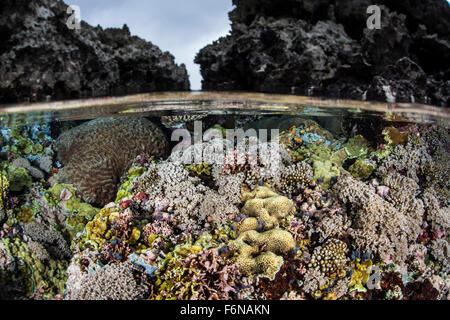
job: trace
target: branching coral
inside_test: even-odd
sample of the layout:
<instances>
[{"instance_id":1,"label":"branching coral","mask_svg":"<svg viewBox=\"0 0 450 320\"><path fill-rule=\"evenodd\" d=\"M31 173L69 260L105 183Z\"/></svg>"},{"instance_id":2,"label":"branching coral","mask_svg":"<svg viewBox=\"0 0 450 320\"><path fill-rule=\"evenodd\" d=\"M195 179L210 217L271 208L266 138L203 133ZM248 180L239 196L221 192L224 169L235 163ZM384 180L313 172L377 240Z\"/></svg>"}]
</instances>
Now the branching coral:
<instances>
[{"instance_id":1,"label":"branching coral","mask_svg":"<svg viewBox=\"0 0 450 320\"><path fill-rule=\"evenodd\" d=\"M334 191L338 198L344 203L349 203L354 211L354 223L351 228L350 233L355 240L355 245L364 251L378 252L383 260L389 261L391 259L397 263L404 264L408 250L408 243L416 240L420 231L420 224L424 210L414 210L420 207L420 202L413 204L413 210L407 210L412 208L410 207L397 209L394 205L385 200L375 193L375 189L367 185L348 176L341 178L335 186Z\"/></svg>"},{"instance_id":2,"label":"branching coral","mask_svg":"<svg viewBox=\"0 0 450 320\"><path fill-rule=\"evenodd\" d=\"M436 191L428 187L424 192L422 197L427 215L427 220L430 222L432 230L435 231L442 232L445 237L450 236L450 208L447 206L442 208Z\"/></svg>"},{"instance_id":3,"label":"branching coral","mask_svg":"<svg viewBox=\"0 0 450 320\"><path fill-rule=\"evenodd\" d=\"M125 262L123 263L115 263L108 265L101 269L84 276L81 280L80 285L76 287L75 286L65 298L69 300L138 300L146 298L149 293L149 288L139 282L139 271L131 262Z\"/></svg>"},{"instance_id":4,"label":"branching coral","mask_svg":"<svg viewBox=\"0 0 450 320\"><path fill-rule=\"evenodd\" d=\"M66 259L71 257L71 252L69 246L66 241L59 232L53 230L45 226L44 224L33 221L28 223L23 224L23 230L25 235L26 235L35 241L45 246L49 252L59 259Z\"/></svg>"},{"instance_id":5,"label":"branching coral","mask_svg":"<svg viewBox=\"0 0 450 320\"><path fill-rule=\"evenodd\" d=\"M157 156L163 155L167 152L168 144L163 132L154 124L144 118L126 117L128 118L112 118L98 119L90 121L63 133L56 142L59 160L66 165L58 174L58 181L75 184L82 193L85 200L90 203L104 205L113 200L117 190L117 185L120 178L130 166L137 155L142 154L149 154Z\"/></svg>"},{"instance_id":6,"label":"branching coral","mask_svg":"<svg viewBox=\"0 0 450 320\"><path fill-rule=\"evenodd\" d=\"M284 169L282 173L279 185L280 190L284 193L291 194L299 191L309 186L313 182L313 178L314 174L310 165L304 162L299 162L295 164Z\"/></svg>"},{"instance_id":7,"label":"branching coral","mask_svg":"<svg viewBox=\"0 0 450 320\"><path fill-rule=\"evenodd\" d=\"M30 146L21 139L21 151L13 154L16 163L8 165L2 189L4 208L0 205L0 297L60 298L65 291L67 299L378 299L442 298L448 295L450 215L448 203L448 133L428 125L385 128L383 135L367 141L360 134L362 128L354 127L353 138L336 140L315 123L302 120L281 135L281 142L288 150L282 149L273 134L271 143L259 143L256 137L244 138L243 149L221 136L232 124L223 124L219 138L178 149L165 161L150 155L161 155L167 146L158 147L161 131L144 119L123 119L102 119L87 123L61 136L57 144L65 166L59 175L68 178L67 171L98 164L90 176L80 172L88 184L98 179L89 190L75 185L31 179L29 167L40 164L37 158L20 155ZM121 150L108 143L100 143L99 139L112 136L115 123L122 130L132 124L138 124L130 131L157 135L144 143L140 137L121 136ZM89 192L103 192L96 182L109 189L115 183L107 203L101 210L83 202L82 197L90 200ZM18 171L15 187L11 191L8 173ZM50 155L45 168L51 168L54 160ZM258 153L248 151L255 141ZM374 153L375 143L382 143Z\"/></svg>"},{"instance_id":8,"label":"branching coral","mask_svg":"<svg viewBox=\"0 0 450 320\"><path fill-rule=\"evenodd\" d=\"M432 163L432 159L427 150L427 145L423 139L419 138L415 138L410 140L405 146L401 145L396 146L378 169L378 173L380 176L384 176L388 174L390 168L391 168L400 173L404 172L407 177L411 178L417 182L419 182L418 174L423 174Z\"/></svg>"},{"instance_id":9,"label":"branching coral","mask_svg":"<svg viewBox=\"0 0 450 320\"><path fill-rule=\"evenodd\" d=\"M150 212L168 212L174 215L178 221L178 227L182 230L186 230L199 231L202 227L202 223L213 224L218 227L222 226L229 220L228 216L239 212L236 206L240 199L235 192L239 192L239 185L243 180L234 175L227 176L218 180L219 188L215 190L203 184L199 177L191 177L181 164L170 162L162 162L157 165L151 166L145 174L133 181L133 185L137 186L141 191L143 185L149 186L145 191L148 198L144 207ZM155 174L159 175L157 180ZM229 192L231 188L233 191Z\"/></svg>"},{"instance_id":10,"label":"branching coral","mask_svg":"<svg viewBox=\"0 0 450 320\"><path fill-rule=\"evenodd\" d=\"M431 250L430 250L433 257L438 261L441 266L441 272L444 274L448 274L450 271L450 246L447 240L445 239L437 239L432 241L431 246Z\"/></svg>"},{"instance_id":11,"label":"branching coral","mask_svg":"<svg viewBox=\"0 0 450 320\"><path fill-rule=\"evenodd\" d=\"M319 290L325 288L328 282L327 281L324 275L319 270L313 269L309 269L306 273L304 277L303 284L302 288L304 292L312 294L314 294L314 292Z\"/></svg>"},{"instance_id":12,"label":"branching coral","mask_svg":"<svg viewBox=\"0 0 450 320\"><path fill-rule=\"evenodd\" d=\"M242 173L244 177L244 182L252 189L256 187L261 179L260 166L259 157L248 152L241 153L237 150L233 150L224 157L224 161L222 165L222 175L228 175Z\"/></svg>"},{"instance_id":13,"label":"branching coral","mask_svg":"<svg viewBox=\"0 0 450 320\"><path fill-rule=\"evenodd\" d=\"M346 271L345 267L348 260L346 256L348 250L347 245L343 242L339 240L335 239L329 239L321 246L315 248L308 267L318 270L327 276L332 278L341 277L345 275Z\"/></svg>"}]
</instances>

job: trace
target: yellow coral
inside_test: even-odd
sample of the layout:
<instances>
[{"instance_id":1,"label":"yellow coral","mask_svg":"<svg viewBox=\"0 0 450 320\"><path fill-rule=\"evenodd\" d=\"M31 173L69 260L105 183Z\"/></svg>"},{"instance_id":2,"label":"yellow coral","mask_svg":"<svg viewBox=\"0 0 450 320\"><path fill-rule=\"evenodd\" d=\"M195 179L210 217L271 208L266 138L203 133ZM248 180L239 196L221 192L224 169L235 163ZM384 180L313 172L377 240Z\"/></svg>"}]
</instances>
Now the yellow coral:
<instances>
[{"instance_id":1,"label":"yellow coral","mask_svg":"<svg viewBox=\"0 0 450 320\"><path fill-rule=\"evenodd\" d=\"M246 190L242 192L241 199L242 201L246 201L250 199L256 199L254 198L262 199L277 196L279 196L274 190L268 187L262 186L258 187L252 191L248 191Z\"/></svg>"},{"instance_id":2,"label":"yellow coral","mask_svg":"<svg viewBox=\"0 0 450 320\"><path fill-rule=\"evenodd\" d=\"M4 195L5 197L8 192L9 188L9 182L4 174L0 174L0 205L4 210L5 205L3 202Z\"/></svg>"},{"instance_id":3,"label":"yellow coral","mask_svg":"<svg viewBox=\"0 0 450 320\"><path fill-rule=\"evenodd\" d=\"M368 163L365 161L358 159L357 159L354 164L350 166L349 171L354 177L359 178L367 179L372 173L375 168L372 164Z\"/></svg>"},{"instance_id":4,"label":"yellow coral","mask_svg":"<svg viewBox=\"0 0 450 320\"><path fill-rule=\"evenodd\" d=\"M352 262L353 266L353 272L352 277L349 284L349 291L357 290L359 292L365 292L367 291L364 286L367 282L370 276L372 268L372 261L368 260L361 262L358 258Z\"/></svg>"},{"instance_id":5,"label":"yellow coral","mask_svg":"<svg viewBox=\"0 0 450 320\"><path fill-rule=\"evenodd\" d=\"M242 214L250 216L239 223L237 227L237 238L229 242L229 248L233 251L237 253L236 263L240 265L243 273L248 275L253 274L273 279L281 267L284 261L282 256L293 250L296 245L292 235L288 232L279 228L280 221L295 212L295 207L292 201L284 196L280 196L270 188L264 186L260 186L252 191L244 190L242 194L243 201L247 201L241 211ZM265 231L260 233L257 230L261 225Z\"/></svg>"},{"instance_id":6,"label":"yellow coral","mask_svg":"<svg viewBox=\"0 0 450 320\"><path fill-rule=\"evenodd\" d=\"M258 220L254 217L250 217L245 219L238 225L237 230L237 234L240 234L247 231L252 230L256 230L259 225L259 224Z\"/></svg>"},{"instance_id":7,"label":"yellow coral","mask_svg":"<svg viewBox=\"0 0 450 320\"><path fill-rule=\"evenodd\" d=\"M211 175L211 168L208 164L204 163L200 163L196 164L192 164L185 167L186 170L196 173L198 175L206 174L207 175Z\"/></svg>"},{"instance_id":8,"label":"yellow coral","mask_svg":"<svg viewBox=\"0 0 450 320\"><path fill-rule=\"evenodd\" d=\"M400 133L399 130L394 127L387 127L383 129L382 133L387 144L394 146L396 146L400 144L404 144L408 141L408 137L409 139L408 133Z\"/></svg>"},{"instance_id":9,"label":"yellow coral","mask_svg":"<svg viewBox=\"0 0 450 320\"><path fill-rule=\"evenodd\" d=\"M174 249L175 253L181 256L186 257L192 254L198 254L204 248L200 247L202 246L194 245L187 244L176 248Z\"/></svg>"},{"instance_id":10,"label":"yellow coral","mask_svg":"<svg viewBox=\"0 0 450 320\"><path fill-rule=\"evenodd\" d=\"M331 278L343 277L346 273L346 266L347 260L346 256L348 249L346 244L342 241L332 238L328 240L323 245L315 248L311 258L311 262L309 263L309 267L314 268L327 276Z\"/></svg>"},{"instance_id":11,"label":"yellow coral","mask_svg":"<svg viewBox=\"0 0 450 320\"><path fill-rule=\"evenodd\" d=\"M264 230L268 230L279 226L280 220L295 212L294 202L286 197L276 194L272 189L265 187L258 187L253 192L245 194L245 197L254 196L254 199L248 199L242 209L241 213L261 220ZM249 224L250 222L245 219L242 223ZM254 223L253 219L251 223Z\"/></svg>"},{"instance_id":12,"label":"yellow coral","mask_svg":"<svg viewBox=\"0 0 450 320\"><path fill-rule=\"evenodd\" d=\"M31 207L23 206L22 205L19 212L17 212L16 216L19 221L22 222L27 223L33 221L34 221L33 214L30 208Z\"/></svg>"},{"instance_id":13,"label":"yellow coral","mask_svg":"<svg viewBox=\"0 0 450 320\"><path fill-rule=\"evenodd\" d=\"M318 181L321 186L326 189L330 187L331 180L336 177L340 176L340 170L332 161L328 160L322 161L318 160L314 160L313 163L314 174L314 178Z\"/></svg>"},{"instance_id":14,"label":"yellow coral","mask_svg":"<svg viewBox=\"0 0 450 320\"><path fill-rule=\"evenodd\" d=\"M104 243L105 239L103 236L107 228L107 223L99 219L94 219L94 220L87 223L86 228L87 235L87 239L99 245L101 245Z\"/></svg>"},{"instance_id":15,"label":"yellow coral","mask_svg":"<svg viewBox=\"0 0 450 320\"><path fill-rule=\"evenodd\" d=\"M238 254L236 261L241 267L242 272L247 275L252 274L257 274L261 276L267 277L273 280L284 261L282 255L287 253L295 248L295 242L290 232L277 228L260 233L254 230L250 230L242 233L237 239L230 242L229 246L232 251L236 251Z\"/></svg>"},{"instance_id":16,"label":"yellow coral","mask_svg":"<svg viewBox=\"0 0 450 320\"><path fill-rule=\"evenodd\" d=\"M137 228L133 228L130 236L128 241L129 241L130 244L135 244L139 240L141 233Z\"/></svg>"}]
</instances>

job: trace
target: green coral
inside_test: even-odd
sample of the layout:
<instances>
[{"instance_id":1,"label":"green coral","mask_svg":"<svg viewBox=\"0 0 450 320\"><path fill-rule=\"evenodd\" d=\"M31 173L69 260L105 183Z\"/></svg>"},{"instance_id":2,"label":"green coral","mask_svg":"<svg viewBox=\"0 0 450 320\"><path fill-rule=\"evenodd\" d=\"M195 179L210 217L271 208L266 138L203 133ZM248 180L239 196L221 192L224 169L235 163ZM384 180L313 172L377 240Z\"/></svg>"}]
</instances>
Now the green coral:
<instances>
[{"instance_id":1,"label":"green coral","mask_svg":"<svg viewBox=\"0 0 450 320\"><path fill-rule=\"evenodd\" d=\"M31 208L27 206L23 206L16 210L16 217L19 222L26 223L34 221L34 218L33 213Z\"/></svg>"},{"instance_id":2,"label":"green coral","mask_svg":"<svg viewBox=\"0 0 450 320\"><path fill-rule=\"evenodd\" d=\"M8 172L9 188L10 190L14 192L18 192L22 191L25 187L30 187L32 183L32 179L25 168L21 167L16 169L9 168Z\"/></svg>"},{"instance_id":3,"label":"green coral","mask_svg":"<svg viewBox=\"0 0 450 320\"><path fill-rule=\"evenodd\" d=\"M88 242L96 246L97 248L102 246L106 240L110 240L110 235L107 234L108 227L110 226L115 218L118 217L119 213L117 210L104 208L95 216L95 218L87 223L85 228L86 233L79 245Z\"/></svg>"},{"instance_id":4,"label":"green coral","mask_svg":"<svg viewBox=\"0 0 450 320\"><path fill-rule=\"evenodd\" d=\"M369 149L367 140L362 136L361 135L357 135L357 136L350 138L347 143L344 144L343 147L347 153L349 159L357 158L363 156L367 154Z\"/></svg>"},{"instance_id":5,"label":"green coral","mask_svg":"<svg viewBox=\"0 0 450 320\"><path fill-rule=\"evenodd\" d=\"M5 209L5 206L4 199L6 199L6 195L8 194L9 190L9 182L6 176L2 174L0 174L0 205L2 209Z\"/></svg>"},{"instance_id":6,"label":"green coral","mask_svg":"<svg viewBox=\"0 0 450 320\"><path fill-rule=\"evenodd\" d=\"M43 297L46 299L54 299L58 296L63 296L65 289L65 285L67 277L67 273L68 261L63 260L43 259L30 251L25 242L18 238L13 239L7 238L0 240L8 253L14 259L17 266L17 273L13 276L21 278L25 288L26 296L32 296L38 289L43 291Z\"/></svg>"},{"instance_id":7,"label":"green coral","mask_svg":"<svg viewBox=\"0 0 450 320\"><path fill-rule=\"evenodd\" d=\"M394 127L387 127L383 129L382 134L384 137L384 139L388 145L392 146L396 146L400 144L404 144L408 141L409 137L408 133L402 133L397 129Z\"/></svg>"},{"instance_id":8,"label":"green coral","mask_svg":"<svg viewBox=\"0 0 450 320\"><path fill-rule=\"evenodd\" d=\"M118 191L115 201L117 203L122 200L122 199L127 198L132 196L131 192L132 192L131 184L134 179L141 176L146 170L144 169L146 168L139 168L133 167L128 170L127 177L127 179L122 183Z\"/></svg>"},{"instance_id":9,"label":"green coral","mask_svg":"<svg viewBox=\"0 0 450 320\"><path fill-rule=\"evenodd\" d=\"M20 156L29 155L39 155L45 153L45 149L42 144L38 141L33 141L30 137L29 129L25 127L19 127L14 129L10 133L11 143L5 147L5 149L16 155ZM41 132L38 136L39 140L43 141L45 137L45 133Z\"/></svg>"},{"instance_id":10,"label":"green coral","mask_svg":"<svg viewBox=\"0 0 450 320\"><path fill-rule=\"evenodd\" d=\"M317 160L313 160L314 178L319 184L322 188L327 189L330 187L332 179L338 177L342 169L335 165L332 161L328 160L323 161Z\"/></svg>"},{"instance_id":11,"label":"green coral","mask_svg":"<svg viewBox=\"0 0 450 320\"><path fill-rule=\"evenodd\" d=\"M336 152L332 153L331 149L323 144L318 145L310 144L304 149L307 150L309 159L307 161L312 165L314 172L314 178L319 184L322 188L326 189L330 187L331 181L333 178L338 177L343 170L342 166L337 163L341 162L335 157L338 156L342 159L342 153L337 155L336 156Z\"/></svg>"},{"instance_id":12,"label":"green coral","mask_svg":"<svg viewBox=\"0 0 450 320\"><path fill-rule=\"evenodd\" d=\"M72 240L76 235L76 234L83 231L87 223L90 221L99 213L100 209L94 207L87 203L83 202L81 198L76 195L76 191L73 186L65 184L54 184L46 193L46 198L49 203L54 206L63 204L63 205L66 210L65 214L66 218L65 222L67 231L68 231ZM62 201L61 202L60 197L63 191L70 192L71 196L68 200Z\"/></svg>"},{"instance_id":13,"label":"green coral","mask_svg":"<svg viewBox=\"0 0 450 320\"><path fill-rule=\"evenodd\" d=\"M360 178L367 179L372 173L375 168L375 166L368 162L363 160L357 159L354 164L350 166L349 171L355 178Z\"/></svg>"}]
</instances>

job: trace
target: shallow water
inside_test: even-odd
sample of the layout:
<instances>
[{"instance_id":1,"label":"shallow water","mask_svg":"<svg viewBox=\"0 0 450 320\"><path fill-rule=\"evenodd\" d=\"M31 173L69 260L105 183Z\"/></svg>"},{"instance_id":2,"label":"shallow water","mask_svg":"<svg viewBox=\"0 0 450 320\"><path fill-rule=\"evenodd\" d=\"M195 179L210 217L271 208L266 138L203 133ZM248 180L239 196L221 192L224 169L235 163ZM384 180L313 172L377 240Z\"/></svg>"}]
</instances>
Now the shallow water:
<instances>
[{"instance_id":1,"label":"shallow water","mask_svg":"<svg viewBox=\"0 0 450 320\"><path fill-rule=\"evenodd\" d=\"M246 93L193 92L189 93L166 93L20 105L0 107L2 182L0 250L0 299L173 299L409 299L413 297L444 299L449 295L448 264L450 222L448 188L449 180L449 112L445 109L424 105L316 99L308 97ZM225 139L241 133L258 136L257 149L248 149L251 144L245 136L224 148ZM101 287L106 280L109 288Z\"/></svg>"},{"instance_id":2,"label":"shallow water","mask_svg":"<svg viewBox=\"0 0 450 320\"><path fill-rule=\"evenodd\" d=\"M192 92L182 93L159 93L143 94L128 96L66 101L0 106L0 113L6 121L5 125L14 125L14 121L10 124L8 119L26 115L33 121L43 118L49 120L61 120L88 119L125 114L132 114L146 116L158 116L183 113L244 114L277 113L295 115L311 114L323 116L346 113L370 115L377 115L391 121L398 121L429 122L443 119L448 120L450 116L448 109L427 105L404 103L387 103L349 100L334 100L309 97L239 92Z\"/></svg>"}]
</instances>

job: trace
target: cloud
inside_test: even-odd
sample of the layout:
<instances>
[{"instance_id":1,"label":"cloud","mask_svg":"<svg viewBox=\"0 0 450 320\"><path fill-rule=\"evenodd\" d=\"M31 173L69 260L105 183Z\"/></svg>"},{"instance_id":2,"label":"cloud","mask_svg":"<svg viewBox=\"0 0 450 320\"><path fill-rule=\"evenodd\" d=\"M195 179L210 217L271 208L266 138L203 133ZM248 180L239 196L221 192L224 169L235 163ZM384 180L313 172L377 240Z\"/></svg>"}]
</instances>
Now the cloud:
<instances>
[{"instance_id":1,"label":"cloud","mask_svg":"<svg viewBox=\"0 0 450 320\"><path fill-rule=\"evenodd\" d=\"M195 55L201 48L222 36L226 35L231 30L228 13L232 8L231 0L222 1L212 0L139 0L66 0L67 5L78 5L81 10L81 18L93 26L100 25L104 28L113 27L121 27L127 23L131 33L151 42L159 47L164 51L170 51L175 57L177 63L185 63L190 76L191 90L199 90L201 86L201 78L198 66L193 63Z\"/></svg>"}]
</instances>

